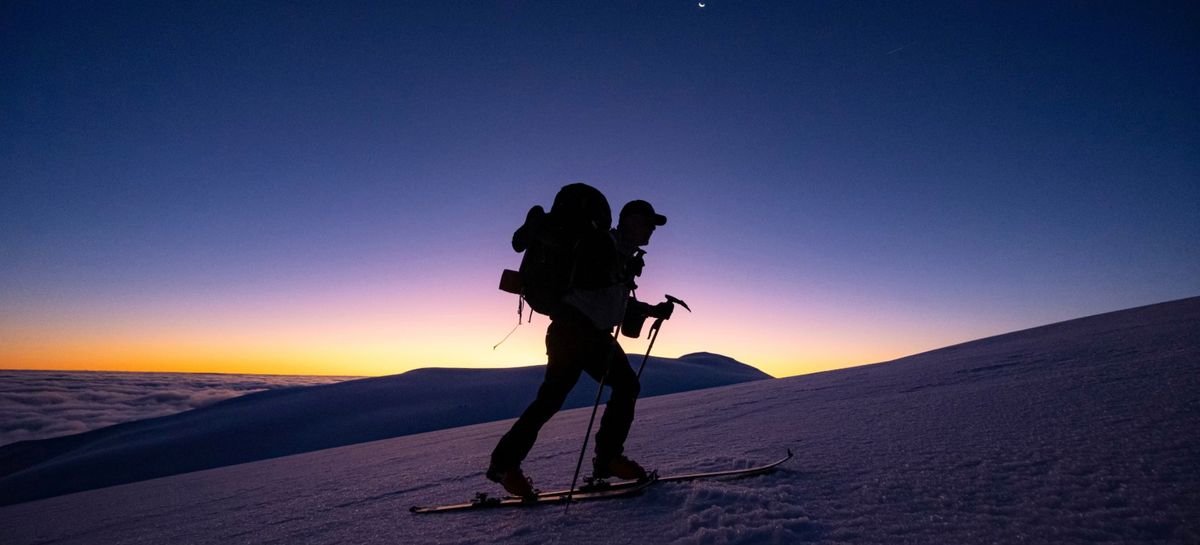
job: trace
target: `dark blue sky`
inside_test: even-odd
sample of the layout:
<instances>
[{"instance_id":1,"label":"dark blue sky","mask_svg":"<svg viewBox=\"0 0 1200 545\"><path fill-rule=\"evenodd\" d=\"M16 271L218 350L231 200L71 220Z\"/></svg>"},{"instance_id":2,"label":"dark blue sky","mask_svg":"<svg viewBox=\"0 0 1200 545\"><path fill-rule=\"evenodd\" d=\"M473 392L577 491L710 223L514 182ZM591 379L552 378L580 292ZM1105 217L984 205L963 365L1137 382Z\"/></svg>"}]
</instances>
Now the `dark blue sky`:
<instances>
[{"instance_id":1,"label":"dark blue sky","mask_svg":"<svg viewBox=\"0 0 1200 545\"><path fill-rule=\"evenodd\" d=\"M762 336L729 343L723 351L780 362L858 360L1086 314L1199 294L1200 280L1200 10L1195 3L968 3L712 2L703 9L690 2L302 3L202 2L6 3L0 20L0 336L26 339L97 332L88 321L115 314L130 323L122 338L137 338L137 325L198 310L215 319L238 317L240 301L311 301L294 309L319 325L332 299L401 293L396 304L438 296L453 306L499 297L493 286L498 269L516 266L506 240L530 203L547 204L559 185L587 181L607 192L614 205L645 197L672 219L652 243L645 289L700 298L708 315L676 338L679 351L722 348L702 345L731 321ZM486 322L492 303L469 307ZM503 330L503 316L480 330Z\"/></svg>"}]
</instances>

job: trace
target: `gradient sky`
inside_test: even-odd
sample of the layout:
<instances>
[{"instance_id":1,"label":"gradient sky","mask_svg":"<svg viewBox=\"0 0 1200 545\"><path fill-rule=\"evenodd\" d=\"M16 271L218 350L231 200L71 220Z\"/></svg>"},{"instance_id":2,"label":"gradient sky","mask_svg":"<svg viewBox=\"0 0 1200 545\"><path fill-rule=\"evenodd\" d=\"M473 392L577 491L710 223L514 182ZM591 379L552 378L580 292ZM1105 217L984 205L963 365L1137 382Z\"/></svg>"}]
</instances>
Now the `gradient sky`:
<instances>
[{"instance_id":1,"label":"gradient sky","mask_svg":"<svg viewBox=\"0 0 1200 545\"><path fill-rule=\"evenodd\" d=\"M0 12L0 367L376 375L426 366L505 366L543 363L545 318L538 316L495 351L491 348L516 322L516 297L496 290L500 270L520 263L508 240L532 203L548 205L559 186L582 180L606 192L614 208L633 198L647 199L671 219L650 244L640 297L654 302L670 292L693 305L662 328L656 355L717 351L782 376L876 361L1065 319L1200 294L1200 6L1196 3L910 3L663 1L648 2L279 2L4 2ZM628 352L644 351L645 341L629 341Z\"/></svg>"}]
</instances>

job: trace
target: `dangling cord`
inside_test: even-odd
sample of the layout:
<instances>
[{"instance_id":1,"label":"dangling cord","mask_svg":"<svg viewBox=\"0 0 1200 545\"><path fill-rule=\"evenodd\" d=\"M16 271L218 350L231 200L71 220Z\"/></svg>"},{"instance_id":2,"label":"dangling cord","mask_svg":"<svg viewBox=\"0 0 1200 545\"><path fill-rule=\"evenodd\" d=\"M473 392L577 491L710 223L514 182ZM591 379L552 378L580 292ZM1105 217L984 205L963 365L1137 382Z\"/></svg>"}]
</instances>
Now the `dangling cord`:
<instances>
[{"instance_id":1,"label":"dangling cord","mask_svg":"<svg viewBox=\"0 0 1200 545\"><path fill-rule=\"evenodd\" d=\"M493 346L493 350L505 342L517 329L522 323L524 307L524 297L519 295L518 300L518 324L513 327L504 337L501 341L497 343ZM531 319L532 317L532 307L531 309Z\"/></svg>"}]
</instances>

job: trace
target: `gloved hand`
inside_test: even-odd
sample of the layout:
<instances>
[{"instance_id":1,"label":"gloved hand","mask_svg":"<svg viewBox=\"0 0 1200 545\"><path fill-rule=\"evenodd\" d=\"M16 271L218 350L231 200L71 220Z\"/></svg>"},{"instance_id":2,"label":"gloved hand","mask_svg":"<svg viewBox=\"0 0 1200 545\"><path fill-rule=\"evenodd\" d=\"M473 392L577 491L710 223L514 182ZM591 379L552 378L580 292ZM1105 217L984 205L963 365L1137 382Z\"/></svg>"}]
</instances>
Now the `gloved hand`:
<instances>
[{"instance_id":1,"label":"gloved hand","mask_svg":"<svg viewBox=\"0 0 1200 545\"><path fill-rule=\"evenodd\" d=\"M651 306L647 309L646 314L651 317L665 319L670 319L674 309L674 304L670 302L664 302Z\"/></svg>"}]
</instances>

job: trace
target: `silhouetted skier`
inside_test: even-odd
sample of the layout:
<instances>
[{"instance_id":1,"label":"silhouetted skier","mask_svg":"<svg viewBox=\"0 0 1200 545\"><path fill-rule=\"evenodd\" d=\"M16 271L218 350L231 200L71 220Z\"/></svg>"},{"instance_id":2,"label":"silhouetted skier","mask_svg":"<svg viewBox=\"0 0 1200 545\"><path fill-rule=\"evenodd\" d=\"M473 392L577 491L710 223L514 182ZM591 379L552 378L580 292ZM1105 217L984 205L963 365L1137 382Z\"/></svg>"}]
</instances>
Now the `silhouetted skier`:
<instances>
[{"instance_id":1,"label":"silhouetted skier","mask_svg":"<svg viewBox=\"0 0 1200 545\"><path fill-rule=\"evenodd\" d=\"M647 245L657 226L665 225L667 218L658 214L647 201L634 200L622 207L616 229L594 233L581 239L576 251L571 284L560 305L552 312L546 338L548 360L544 380L534 400L494 448L486 478L502 485L510 494L521 496L534 495L532 483L519 466L535 443L539 430L559 410L583 371L599 381L603 378L612 391L595 438L594 476L598 478L643 479L648 475L641 466L624 455L624 444L634 417L635 404L640 391L639 381L624 352L611 331L623 320L638 324L648 316L669 318L674 306L669 301L653 306L635 300L630 293L636 286L633 279L640 275L643 264L641 247Z\"/></svg>"}]
</instances>

